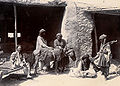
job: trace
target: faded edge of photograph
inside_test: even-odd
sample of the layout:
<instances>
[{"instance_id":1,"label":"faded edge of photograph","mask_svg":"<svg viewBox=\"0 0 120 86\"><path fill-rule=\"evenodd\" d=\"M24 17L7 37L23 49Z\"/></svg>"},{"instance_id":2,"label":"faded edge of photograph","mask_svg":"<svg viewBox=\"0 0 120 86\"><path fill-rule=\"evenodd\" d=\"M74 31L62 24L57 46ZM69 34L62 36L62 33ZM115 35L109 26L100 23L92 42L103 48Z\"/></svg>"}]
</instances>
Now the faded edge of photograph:
<instances>
[{"instance_id":1,"label":"faded edge of photograph","mask_svg":"<svg viewBox=\"0 0 120 86\"><path fill-rule=\"evenodd\" d=\"M120 0L76 0L0 0L0 86L60 86L74 86L72 85L81 86L79 85L86 86L107 86L120 85L119 81L120 79L119 74L120 76L120 15Z\"/></svg>"}]
</instances>

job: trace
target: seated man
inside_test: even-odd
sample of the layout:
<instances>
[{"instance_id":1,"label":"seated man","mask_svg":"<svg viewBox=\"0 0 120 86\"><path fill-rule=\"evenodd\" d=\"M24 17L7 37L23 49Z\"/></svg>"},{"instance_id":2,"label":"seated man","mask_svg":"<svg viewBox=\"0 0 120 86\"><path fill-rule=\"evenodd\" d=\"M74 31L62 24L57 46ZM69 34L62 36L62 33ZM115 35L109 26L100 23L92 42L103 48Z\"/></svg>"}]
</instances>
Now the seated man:
<instances>
[{"instance_id":1,"label":"seated man","mask_svg":"<svg viewBox=\"0 0 120 86\"><path fill-rule=\"evenodd\" d=\"M94 65L95 66L92 61L92 60L88 54L87 54L83 56L80 61L77 68L71 69L70 74L69 72L70 76L83 77L89 77L93 78L96 77L96 73L94 69Z\"/></svg>"},{"instance_id":2,"label":"seated man","mask_svg":"<svg viewBox=\"0 0 120 86\"><path fill-rule=\"evenodd\" d=\"M54 47L55 49L59 49L58 52L60 49L60 52L59 52L61 56L58 58L56 59L60 60L65 54L64 54L66 47L66 42L63 38L62 40L62 34L60 33L59 32L56 36L57 39L54 40Z\"/></svg>"},{"instance_id":3,"label":"seated man","mask_svg":"<svg viewBox=\"0 0 120 86\"><path fill-rule=\"evenodd\" d=\"M57 39L55 39L54 44L54 46L55 48L64 49L66 45L66 41L63 39L62 38L62 34L60 33L59 32L56 36Z\"/></svg>"},{"instance_id":4,"label":"seated man","mask_svg":"<svg viewBox=\"0 0 120 86\"><path fill-rule=\"evenodd\" d=\"M46 32L44 29L41 29L39 32L39 34L37 38L36 44L36 48L33 52L33 53L35 57L34 69L35 69L34 73L37 74L37 72L38 66L40 70L45 70L43 69L47 70L48 69L50 65L51 57L52 50L53 48L48 46L47 43L46 38L45 40Z\"/></svg>"},{"instance_id":5,"label":"seated man","mask_svg":"<svg viewBox=\"0 0 120 86\"><path fill-rule=\"evenodd\" d=\"M16 51L12 53L10 59L12 63L12 67L15 69L16 68L23 67L24 69L24 73L27 73L27 78L32 78L30 75L30 67L29 63L26 63L25 58L23 58L21 51L21 45L18 45Z\"/></svg>"},{"instance_id":6,"label":"seated man","mask_svg":"<svg viewBox=\"0 0 120 86\"><path fill-rule=\"evenodd\" d=\"M58 64L59 60L60 62L61 60L65 55L66 43L66 42L63 38L62 40L62 35L63 34L59 33L56 35L56 39L54 41L54 47L56 51L55 53L58 55L55 57L55 65L54 63L56 72L59 70L57 70L59 65Z\"/></svg>"}]
</instances>

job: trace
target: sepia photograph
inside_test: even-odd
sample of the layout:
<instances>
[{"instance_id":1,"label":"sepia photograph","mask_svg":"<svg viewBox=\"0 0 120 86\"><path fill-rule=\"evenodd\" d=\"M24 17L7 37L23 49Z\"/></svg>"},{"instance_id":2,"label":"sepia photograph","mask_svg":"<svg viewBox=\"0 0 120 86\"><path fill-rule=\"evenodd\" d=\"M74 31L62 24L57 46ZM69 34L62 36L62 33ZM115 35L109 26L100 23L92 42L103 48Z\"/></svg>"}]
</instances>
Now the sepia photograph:
<instances>
[{"instance_id":1,"label":"sepia photograph","mask_svg":"<svg viewBox=\"0 0 120 86\"><path fill-rule=\"evenodd\" d=\"M120 0L0 0L0 86L109 86L120 85L120 25Z\"/></svg>"}]
</instances>

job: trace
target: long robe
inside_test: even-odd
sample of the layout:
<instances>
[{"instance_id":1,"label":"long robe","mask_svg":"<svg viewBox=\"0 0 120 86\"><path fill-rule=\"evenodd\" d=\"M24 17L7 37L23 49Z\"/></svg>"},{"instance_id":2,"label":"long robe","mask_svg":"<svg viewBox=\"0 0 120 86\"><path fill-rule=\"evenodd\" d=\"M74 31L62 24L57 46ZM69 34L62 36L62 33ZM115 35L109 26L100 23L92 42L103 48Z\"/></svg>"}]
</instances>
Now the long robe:
<instances>
[{"instance_id":1,"label":"long robe","mask_svg":"<svg viewBox=\"0 0 120 86\"><path fill-rule=\"evenodd\" d=\"M98 67L109 67L110 65L110 61L112 57L110 46L110 45L111 44L107 43L103 45L102 45L101 49L101 53L100 51L96 56L97 60L96 58L95 63Z\"/></svg>"},{"instance_id":2,"label":"long robe","mask_svg":"<svg viewBox=\"0 0 120 86\"><path fill-rule=\"evenodd\" d=\"M38 63L38 62L42 62L47 66L51 65L50 64L50 61L54 59L53 57L52 59L52 51L51 53L52 50L47 46L47 42L43 37L39 36L37 38L36 44L36 48L33 52L34 56L35 54L35 59L34 68L36 68Z\"/></svg>"}]
</instances>

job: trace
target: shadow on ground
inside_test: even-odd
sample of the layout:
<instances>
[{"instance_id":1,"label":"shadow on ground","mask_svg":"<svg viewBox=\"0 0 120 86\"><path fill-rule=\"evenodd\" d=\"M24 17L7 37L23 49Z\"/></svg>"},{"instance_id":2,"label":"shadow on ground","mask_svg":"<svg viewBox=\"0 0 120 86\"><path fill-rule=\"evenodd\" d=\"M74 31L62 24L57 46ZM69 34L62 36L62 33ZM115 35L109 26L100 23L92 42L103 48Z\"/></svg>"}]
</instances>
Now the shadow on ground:
<instances>
[{"instance_id":1,"label":"shadow on ground","mask_svg":"<svg viewBox=\"0 0 120 86\"><path fill-rule=\"evenodd\" d=\"M17 86L21 83L27 80L25 75L21 74L12 74L2 79L0 83L0 86Z\"/></svg>"},{"instance_id":2,"label":"shadow on ground","mask_svg":"<svg viewBox=\"0 0 120 86\"><path fill-rule=\"evenodd\" d=\"M24 82L28 80L26 77L26 75L22 74L10 74L10 75L4 78L0 81L0 86L19 86L19 84ZM33 80L33 79L38 77L39 76L50 74L51 75L57 75L54 71L50 71L47 73L38 73L37 75L31 74L32 78L31 80ZM63 73L59 73L58 75L64 74L68 74L69 72L70 71L66 71Z\"/></svg>"}]
</instances>

